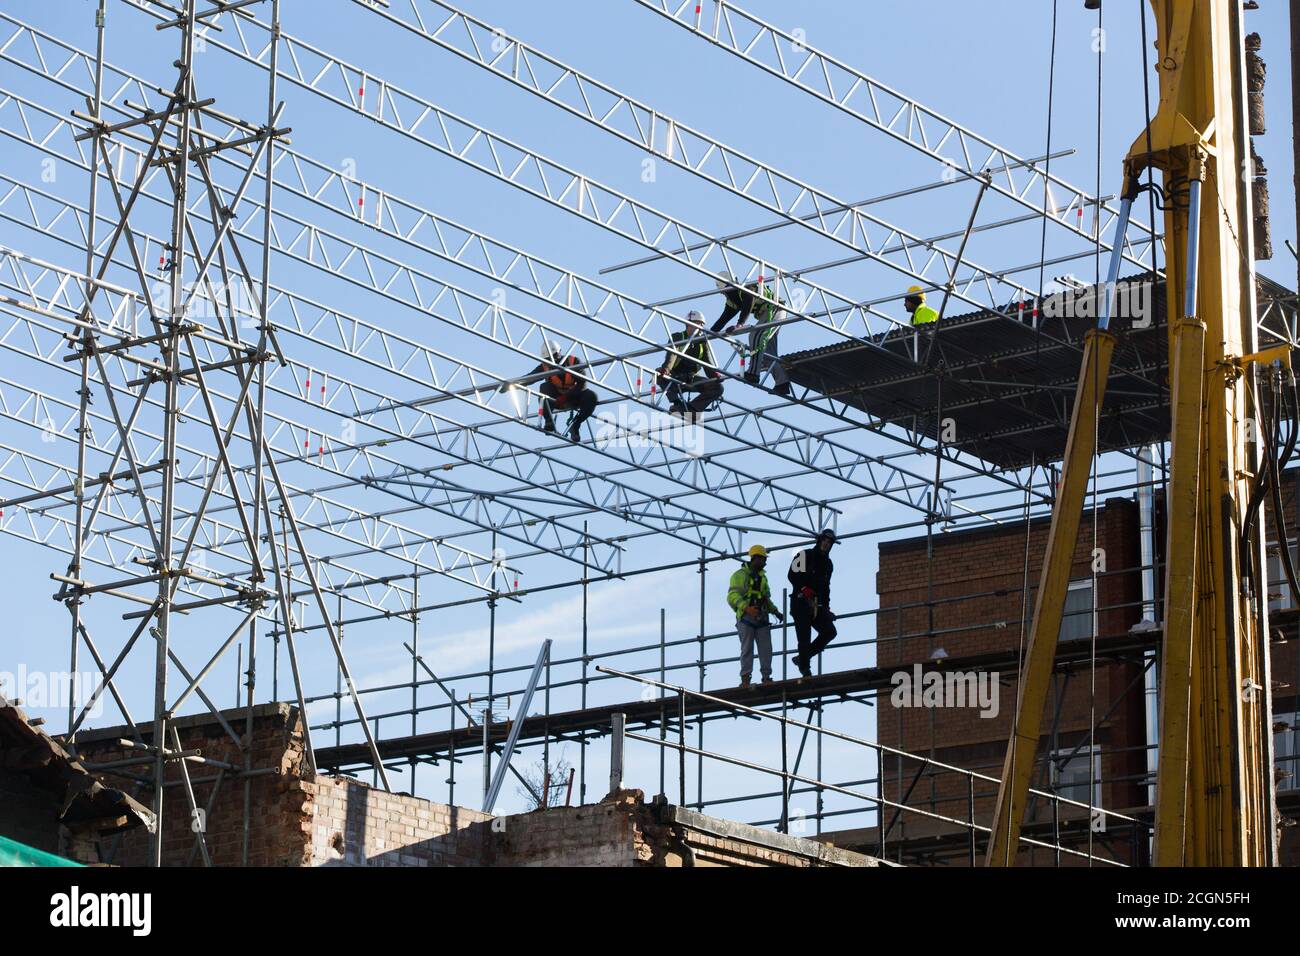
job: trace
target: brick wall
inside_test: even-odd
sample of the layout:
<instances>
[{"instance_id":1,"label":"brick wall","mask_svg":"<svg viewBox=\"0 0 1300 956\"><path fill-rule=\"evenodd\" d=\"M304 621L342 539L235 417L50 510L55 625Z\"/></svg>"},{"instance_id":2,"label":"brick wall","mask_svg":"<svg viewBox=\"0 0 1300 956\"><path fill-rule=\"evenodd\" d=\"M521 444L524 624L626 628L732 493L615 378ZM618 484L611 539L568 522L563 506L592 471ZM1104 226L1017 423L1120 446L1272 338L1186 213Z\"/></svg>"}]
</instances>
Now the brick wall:
<instances>
[{"instance_id":1,"label":"brick wall","mask_svg":"<svg viewBox=\"0 0 1300 956\"><path fill-rule=\"evenodd\" d=\"M880 597L878 661L885 667L924 662L923 670L944 670L935 657L955 658L1016 649L1027 640L1033 605L1050 523L1044 519L1032 523L982 529L933 536L933 555L925 538L881 544L877 587ZM1146 804L1145 788L1121 779L1145 772L1145 731L1140 665L1102 661L1096 671L1095 696L1088 665L1058 675L1045 703L1044 729L1056 731L1042 740L1036 786L1046 788L1046 754L1069 750L1086 740L1094 717L1103 779L1101 802L1106 808L1125 809ZM1014 673L999 674L997 716L981 717L974 707L895 707L886 693L880 696L879 733L882 744L999 778L1019 692ZM1095 536L1092 511L1085 512L1074 554L1071 580L1091 579L1094 546L1104 551L1105 571L1097 580L1098 633L1102 636L1122 635L1141 618L1139 516L1134 502L1113 498L1097 510ZM886 759L885 795L905 805L965 820L970 815L971 785L964 775L923 770L917 761ZM923 837L945 828L943 824L903 812L891 837ZM990 819L997 787L977 782L974 797L974 819L985 824ZM1051 810L1040 800L1027 815L1027 821L1051 820ZM1087 814L1066 808L1061 816Z\"/></svg>"},{"instance_id":2,"label":"brick wall","mask_svg":"<svg viewBox=\"0 0 1300 956\"><path fill-rule=\"evenodd\" d=\"M594 866L627 867L647 865L681 866L681 853L671 835L648 825L648 819L638 810L644 805L639 791L625 791L612 800L593 805L557 808L503 818L490 840L488 858L491 864L501 866Z\"/></svg>"},{"instance_id":3,"label":"brick wall","mask_svg":"<svg viewBox=\"0 0 1300 956\"><path fill-rule=\"evenodd\" d=\"M310 866L460 866L481 864L486 846L486 830L493 816L474 810L440 804L403 794L391 794L353 779L318 776L315 780L301 782L307 799L303 806L304 826L310 829Z\"/></svg>"},{"instance_id":4,"label":"brick wall","mask_svg":"<svg viewBox=\"0 0 1300 956\"><path fill-rule=\"evenodd\" d=\"M256 866L304 866L310 858L310 831L304 815L311 797L302 780L305 746L296 709L286 704L268 704L255 707L250 765L260 774L249 778L249 864ZM240 866L243 856L243 817L245 810L245 781L226 779L218 767L191 762L187 764L199 808L206 808L221 776L216 800L206 818L207 847L215 866ZM174 760L166 766L163 817L163 865L200 865L188 802L181 781L181 768ZM182 748L201 750L203 758L243 767L245 758L236 743L210 715L175 720ZM129 727L79 733L78 750L90 770L98 763L128 759L140 754L119 745L119 738L130 738ZM112 861L123 866L144 865L150 858L150 836L141 829L125 835ZM236 734L244 733L245 710L231 709L222 714ZM151 806L152 792L109 777L134 797ZM151 724L139 727L146 744L151 740ZM128 769L142 775L151 771L146 765Z\"/></svg>"},{"instance_id":5,"label":"brick wall","mask_svg":"<svg viewBox=\"0 0 1300 956\"><path fill-rule=\"evenodd\" d=\"M500 817L402 794L384 792L353 778L305 775L304 742L296 708L281 704L256 707L253 728L253 767L265 771L252 780L248 861L253 865L381 867L396 866L771 866L872 865L865 856L660 805L646 805L641 791L622 791L597 804ZM243 782L223 781L207 820L207 844L215 866L239 865L242 858ZM199 865L187 802L181 788L168 787L164 805L163 865ZM202 750L202 757L242 765L237 748L221 725L208 716L177 720L183 748ZM131 733L129 727L88 732L78 741L82 757L89 763L127 759L134 753L117 742ZM126 834L112 863L144 866L149 860L149 835L141 830ZM199 806L207 807L217 783L211 766L189 764ZM244 729L244 711L230 710L222 715L237 732ZM169 766L168 782L179 782L179 767Z\"/></svg>"},{"instance_id":6,"label":"brick wall","mask_svg":"<svg viewBox=\"0 0 1300 956\"><path fill-rule=\"evenodd\" d=\"M401 795L385 794L355 780L322 778L307 787L313 794L313 865L379 866L614 867L757 867L870 866L875 862L863 855L658 804L646 804L641 790L623 790L596 804L497 817Z\"/></svg>"}]
</instances>

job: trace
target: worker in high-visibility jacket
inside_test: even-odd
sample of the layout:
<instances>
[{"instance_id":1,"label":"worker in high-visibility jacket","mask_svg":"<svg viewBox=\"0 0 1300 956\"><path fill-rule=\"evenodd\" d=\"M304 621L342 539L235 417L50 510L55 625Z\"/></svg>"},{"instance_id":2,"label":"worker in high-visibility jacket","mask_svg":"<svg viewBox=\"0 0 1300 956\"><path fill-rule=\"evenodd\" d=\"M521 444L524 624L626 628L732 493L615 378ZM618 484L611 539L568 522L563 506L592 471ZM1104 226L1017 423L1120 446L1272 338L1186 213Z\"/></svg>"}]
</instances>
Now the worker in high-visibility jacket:
<instances>
[{"instance_id":1,"label":"worker in high-visibility jacket","mask_svg":"<svg viewBox=\"0 0 1300 956\"><path fill-rule=\"evenodd\" d=\"M722 398L723 384L704 326L704 317L697 311L690 311L686 317L684 330L672 335L670 349L665 355L664 362L656 372L657 384L662 387L669 402L669 414L681 417L688 422L696 422L705 411Z\"/></svg>"},{"instance_id":2,"label":"worker in high-visibility jacket","mask_svg":"<svg viewBox=\"0 0 1300 956\"><path fill-rule=\"evenodd\" d=\"M537 389L542 395L541 412L544 422L544 431L549 434L555 432L554 414L556 410L571 410L573 415L568 431L568 438L576 444L581 438L580 426L593 414L598 403L597 396L576 369L579 361L575 355L566 356L556 344L548 344L540 363L531 374L546 374Z\"/></svg>"},{"instance_id":3,"label":"worker in high-visibility jacket","mask_svg":"<svg viewBox=\"0 0 1300 956\"><path fill-rule=\"evenodd\" d=\"M753 545L748 552L748 562L740 567L730 578L727 601L737 616L737 630L740 643L740 686L747 687L751 684L754 650L757 645L762 683L772 683L772 651L769 615L774 614L784 622L784 614L771 600L770 586L764 570L767 559L766 549L761 545Z\"/></svg>"},{"instance_id":4,"label":"worker in high-visibility jacket","mask_svg":"<svg viewBox=\"0 0 1300 956\"><path fill-rule=\"evenodd\" d=\"M910 324L916 326L933 323L939 318L938 312L925 304L926 300L926 295L922 287L913 285L908 289L908 293L904 301L904 307L911 316Z\"/></svg>"}]
</instances>

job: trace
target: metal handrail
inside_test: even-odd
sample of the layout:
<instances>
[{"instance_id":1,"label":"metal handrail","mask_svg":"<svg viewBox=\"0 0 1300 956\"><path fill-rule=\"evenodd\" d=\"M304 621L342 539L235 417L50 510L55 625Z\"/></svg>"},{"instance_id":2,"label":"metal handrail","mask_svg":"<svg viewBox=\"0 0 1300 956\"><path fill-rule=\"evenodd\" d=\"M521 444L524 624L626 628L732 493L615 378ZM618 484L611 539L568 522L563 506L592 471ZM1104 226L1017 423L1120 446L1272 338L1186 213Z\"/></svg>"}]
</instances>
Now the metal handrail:
<instances>
[{"instance_id":1,"label":"metal handrail","mask_svg":"<svg viewBox=\"0 0 1300 956\"><path fill-rule=\"evenodd\" d=\"M679 699L678 718L683 730L685 721L685 700L687 696L758 719L770 719L779 724L873 749L882 759L885 754L914 760L926 766L965 777L973 787L975 780L1000 785L998 778L952 765L848 734L723 699L712 695L597 664L595 669L610 676L621 677L677 694ZM974 819L964 820L895 802L882 795L872 795L805 776L792 771L776 769L739 758L688 746L683 738L676 742L624 731L624 736L680 751L683 762L687 753L778 776L784 780L783 795L792 781L873 802L880 808L888 807L968 829L972 832L990 833L992 828L975 823ZM1125 814L1080 802L1052 793L1031 788L1030 793L1051 802L1058 816L1061 803L1136 826L1150 826L1142 820ZM1021 835L1020 842L1118 866L1126 864ZM681 783L683 794L680 802L685 803L683 772Z\"/></svg>"}]
</instances>

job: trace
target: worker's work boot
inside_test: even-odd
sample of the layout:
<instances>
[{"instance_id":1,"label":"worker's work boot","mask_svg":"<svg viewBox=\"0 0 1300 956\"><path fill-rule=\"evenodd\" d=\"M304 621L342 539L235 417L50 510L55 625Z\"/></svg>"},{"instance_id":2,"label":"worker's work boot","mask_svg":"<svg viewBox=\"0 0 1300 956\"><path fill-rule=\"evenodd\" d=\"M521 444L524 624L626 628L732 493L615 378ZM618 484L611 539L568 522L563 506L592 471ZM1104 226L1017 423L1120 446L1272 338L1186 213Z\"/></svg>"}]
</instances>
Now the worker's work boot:
<instances>
[{"instance_id":1,"label":"worker's work boot","mask_svg":"<svg viewBox=\"0 0 1300 956\"><path fill-rule=\"evenodd\" d=\"M570 441L576 444L581 441L581 435L579 426L575 424L568 430L568 437Z\"/></svg>"},{"instance_id":2,"label":"worker's work boot","mask_svg":"<svg viewBox=\"0 0 1300 956\"><path fill-rule=\"evenodd\" d=\"M556 430L555 425L553 420L548 420L544 422L543 429L544 433L549 434L554 434Z\"/></svg>"},{"instance_id":3,"label":"worker's work boot","mask_svg":"<svg viewBox=\"0 0 1300 956\"><path fill-rule=\"evenodd\" d=\"M747 688L751 686L751 676L741 676L739 686L742 688Z\"/></svg>"},{"instance_id":4,"label":"worker's work boot","mask_svg":"<svg viewBox=\"0 0 1300 956\"><path fill-rule=\"evenodd\" d=\"M761 679L761 683L766 685L767 684L771 684L775 682L771 676L766 676Z\"/></svg>"},{"instance_id":5,"label":"worker's work boot","mask_svg":"<svg viewBox=\"0 0 1300 956\"><path fill-rule=\"evenodd\" d=\"M789 396L791 389L790 382L784 382L773 387L772 392L777 395L785 397Z\"/></svg>"}]
</instances>

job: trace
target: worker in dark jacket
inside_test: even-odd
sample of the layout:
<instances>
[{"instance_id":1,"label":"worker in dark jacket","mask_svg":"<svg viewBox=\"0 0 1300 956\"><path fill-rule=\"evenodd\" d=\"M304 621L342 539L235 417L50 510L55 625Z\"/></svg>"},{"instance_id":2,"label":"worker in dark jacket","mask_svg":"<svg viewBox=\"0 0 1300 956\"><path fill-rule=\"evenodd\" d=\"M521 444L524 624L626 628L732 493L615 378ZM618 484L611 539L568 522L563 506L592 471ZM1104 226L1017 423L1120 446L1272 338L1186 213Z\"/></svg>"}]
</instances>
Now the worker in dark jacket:
<instances>
[{"instance_id":1,"label":"worker in dark jacket","mask_svg":"<svg viewBox=\"0 0 1300 956\"><path fill-rule=\"evenodd\" d=\"M813 547L797 552L791 563L787 578L792 586L791 615L795 626L798 649L793 661L803 677L812 677L811 660L833 640L837 633L834 623L835 615L829 610L829 592L833 566L829 553L836 541L834 530L827 528L819 534ZM810 642L811 632L815 628L818 639Z\"/></svg>"},{"instance_id":2,"label":"worker in dark jacket","mask_svg":"<svg viewBox=\"0 0 1300 956\"><path fill-rule=\"evenodd\" d=\"M758 302L750 287L744 287L732 276L722 273L716 281L718 289L724 296L724 308L719 318L713 325L711 331L715 333L721 333L732 319L737 319L736 326L743 325L751 314L755 312Z\"/></svg>"},{"instance_id":3,"label":"worker in dark jacket","mask_svg":"<svg viewBox=\"0 0 1300 956\"><path fill-rule=\"evenodd\" d=\"M670 351L666 353L663 365L657 371L657 383L664 388L669 402L669 414L683 416L687 421L697 420L700 414L720 399L723 393L723 385L703 323L703 316L697 311L690 311L686 318L686 329L672 335ZM688 400L686 393L695 393Z\"/></svg>"},{"instance_id":4,"label":"worker in dark jacket","mask_svg":"<svg viewBox=\"0 0 1300 956\"><path fill-rule=\"evenodd\" d=\"M571 355L566 357L558 346L550 344L541 362L531 374L545 374L537 389L543 396L541 407L545 433L555 433L554 414L556 410L572 410L573 416L568 432L569 439L576 444L581 440L580 426L593 414L598 402L596 394L574 367L579 364L578 357Z\"/></svg>"},{"instance_id":5,"label":"worker in dark jacket","mask_svg":"<svg viewBox=\"0 0 1300 956\"><path fill-rule=\"evenodd\" d=\"M723 274L717 280L717 286L724 296L724 310L711 328L714 333L722 332L732 318L737 320L732 330L741 330L751 315L755 318L755 327L749 332L748 347L749 366L744 374L744 380L751 384L759 384L767 368L772 369L773 393L784 396L790 393L789 376L779 360L778 337L780 326L770 324L781 322L786 316L779 299L769 286L756 281L740 287L733 278Z\"/></svg>"}]
</instances>

